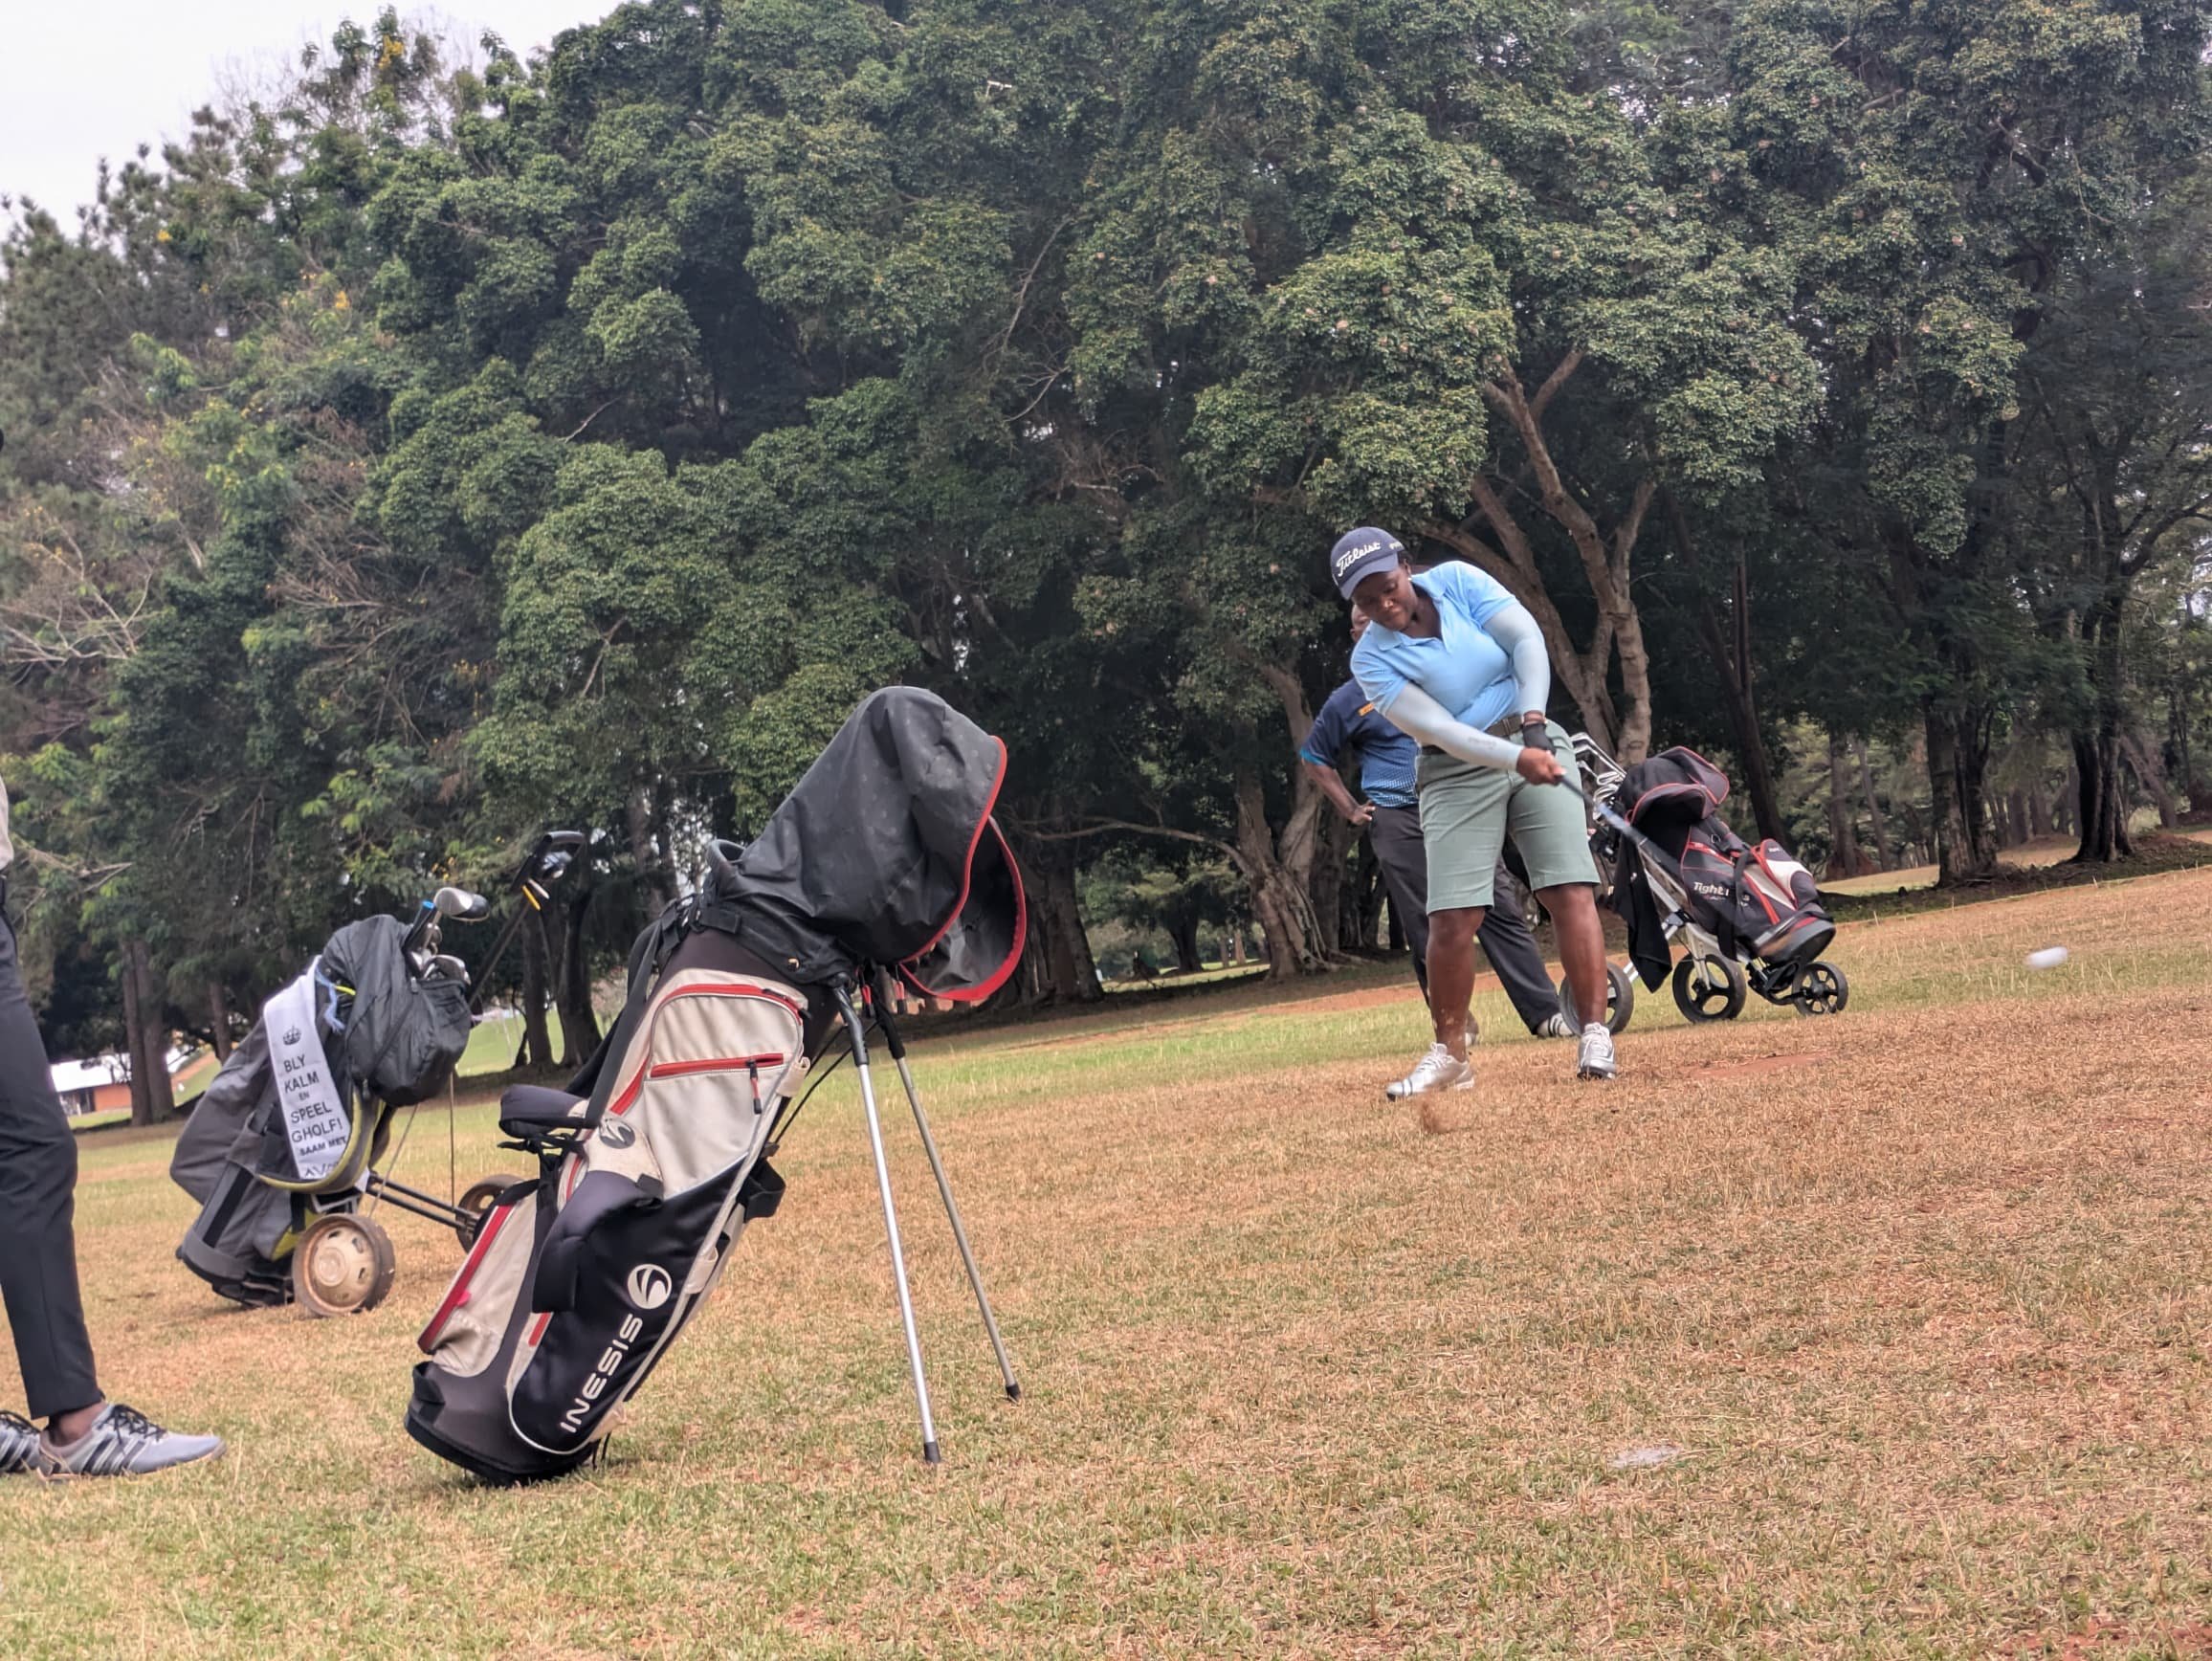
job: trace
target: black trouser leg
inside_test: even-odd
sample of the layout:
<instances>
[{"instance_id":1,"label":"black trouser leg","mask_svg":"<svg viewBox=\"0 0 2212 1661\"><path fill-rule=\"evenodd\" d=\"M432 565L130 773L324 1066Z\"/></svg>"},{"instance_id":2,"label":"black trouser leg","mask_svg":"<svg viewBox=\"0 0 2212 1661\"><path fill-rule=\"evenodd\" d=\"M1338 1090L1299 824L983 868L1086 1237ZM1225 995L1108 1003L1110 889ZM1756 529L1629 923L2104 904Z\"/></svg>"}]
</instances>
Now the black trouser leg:
<instances>
[{"instance_id":1,"label":"black trouser leg","mask_svg":"<svg viewBox=\"0 0 2212 1661\"><path fill-rule=\"evenodd\" d=\"M1477 941L1499 978L1520 1019L1532 1033L1537 1032L1550 1018L1561 1012L1561 1006L1524 914L1504 879L1505 873L1502 863L1493 889L1493 899L1477 933Z\"/></svg>"},{"instance_id":2,"label":"black trouser leg","mask_svg":"<svg viewBox=\"0 0 2212 1661\"><path fill-rule=\"evenodd\" d=\"M1411 951L1416 978L1426 998L1427 986L1427 952L1429 930L1427 897L1427 860L1417 808L1376 807L1368 827L1371 844L1382 871L1389 903Z\"/></svg>"},{"instance_id":3,"label":"black trouser leg","mask_svg":"<svg viewBox=\"0 0 2212 1661\"><path fill-rule=\"evenodd\" d=\"M73 1198L77 1167L75 1139L52 1084L44 1047L22 983L13 930L0 919L0 1289L33 1418L45 1420L100 1401L84 1318L74 1251Z\"/></svg>"}]
</instances>

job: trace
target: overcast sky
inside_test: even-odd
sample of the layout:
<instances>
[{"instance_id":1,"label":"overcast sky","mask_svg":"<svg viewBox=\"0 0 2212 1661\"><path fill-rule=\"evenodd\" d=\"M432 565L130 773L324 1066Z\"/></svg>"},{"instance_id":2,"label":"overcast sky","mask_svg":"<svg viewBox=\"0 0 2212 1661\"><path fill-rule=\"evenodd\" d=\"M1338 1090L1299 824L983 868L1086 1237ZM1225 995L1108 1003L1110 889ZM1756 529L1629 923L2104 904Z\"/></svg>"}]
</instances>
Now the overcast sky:
<instances>
[{"instance_id":1,"label":"overcast sky","mask_svg":"<svg viewBox=\"0 0 2212 1661\"><path fill-rule=\"evenodd\" d=\"M298 48L311 40L324 42L346 15L368 24L380 9L380 0L346 5L343 0L7 0L5 35L0 37L0 194L31 197L71 226L76 206L91 198L101 155L119 166L142 143L181 136L191 109L210 100L222 84L264 79L297 58ZM615 0L447 0L434 9L402 4L403 15L431 18L442 33L472 42L488 27L524 56L566 27L606 14Z\"/></svg>"}]
</instances>

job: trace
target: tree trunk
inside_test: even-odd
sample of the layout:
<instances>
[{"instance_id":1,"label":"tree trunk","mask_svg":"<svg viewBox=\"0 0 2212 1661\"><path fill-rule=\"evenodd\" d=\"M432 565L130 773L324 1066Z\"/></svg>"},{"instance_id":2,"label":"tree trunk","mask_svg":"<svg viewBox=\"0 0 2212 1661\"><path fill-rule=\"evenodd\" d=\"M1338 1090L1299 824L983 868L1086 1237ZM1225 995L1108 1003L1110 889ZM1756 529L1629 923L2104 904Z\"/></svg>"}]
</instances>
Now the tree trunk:
<instances>
[{"instance_id":1,"label":"tree trunk","mask_svg":"<svg viewBox=\"0 0 2212 1661\"><path fill-rule=\"evenodd\" d=\"M563 1032L563 1067L570 1069L581 1067L598 1046L601 1035L593 1005L590 970L584 926L593 889L580 883L569 893L561 907L561 943L554 981L554 997Z\"/></svg>"},{"instance_id":2,"label":"tree trunk","mask_svg":"<svg viewBox=\"0 0 2212 1661\"><path fill-rule=\"evenodd\" d=\"M2070 740L2079 782L2077 803L2080 838L2075 863L2107 863L2134 853L2127 827L2128 811L2121 785L2118 735L2093 731L2074 734Z\"/></svg>"},{"instance_id":3,"label":"tree trunk","mask_svg":"<svg viewBox=\"0 0 2212 1661\"><path fill-rule=\"evenodd\" d=\"M654 844L654 801L650 787L640 784L632 788L626 804L626 824L630 853L650 915L656 917L675 900L675 890L667 863Z\"/></svg>"},{"instance_id":4,"label":"tree trunk","mask_svg":"<svg viewBox=\"0 0 2212 1661\"><path fill-rule=\"evenodd\" d=\"M1200 969L1203 962L1199 942L1199 925L1195 916L1171 921L1167 930L1174 949L1178 970L1183 973L1194 973Z\"/></svg>"},{"instance_id":5,"label":"tree trunk","mask_svg":"<svg viewBox=\"0 0 2212 1661\"><path fill-rule=\"evenodd\" d=\"M120 955L118 976L122 995L130 1091L130 1124L144 1127L155 1122L148 1084L144 1025L139 984L135 968L136 940L124 941Z\"/></svg>"},{"instance_id":6,"label":"tree trunk","mask_svg":"<svg viewBox=\"0 0 2212 1661\"><path fill-rule=\"evenodd\" d=\"M2006 833L2008 845L2016 847L2024 845L2031 838L2024 791L2016 788L2007 792L2005 804Z\"/></svg>"},{"instance_id":7,"label":"tree trunk","mask_svg":"<svg viewBox=\"0 0 2212 1661\"><path fill-rule=\"evenodd\" d=\"M166 1002L153 975L149 951L143 940L133 938L124 943L122 967L126 1024L132 1076L132 1123L137 1126L160 1123L174 1116L174 1095L167 1069L168 1036L164 1018Z\"/></svg>"},{"instance_id":8,"label":"tree trunk","mask_svg":"<svg viewBox=\"0 0 2212 1661\"><path fill-rule=\"evenodd\" d=\"M1073 853L1067 844L1058 844L1045 867L1044 907L1051 920L1049 962L1056 999L1063 1002L1095 1003L1104 995L1080 915Z\"/></svg>"},{"instance_id":9,"label":"tree trunk","mask_svg":"<svg viewBox=\"0 0 2212 1661\"><path fill-rule=\"evenodd\" d=\"M2105 863L2134 853L2127 827L2128 810L2121 773L2123 732L2126 715L2120 693L2125 669L2121 658L2120 596L2109 587L2082 620L2082 637L2088 648L2092 704L2069 734L2078 785L2079 847L2073 859L2082 863Z\"/></svg>"},{"instance_id":10,"label":"tree trunk","mask_svg":"<svg viewBox=\"0 0 2212 1661\"><path fill-rule=\"evenodd\" d=\"M219 983L210 982L208 991L210 1024L210 1040L218 1064L228 1060L232 1047L230 1027L230 1016L223 988Z\"/></svg>"},{"instance_id":11,"label":"tree trunk","mask_svg":"<svg viewBox=\"0 0 2212 1661\"><path fill-rule=\"evenodd\" d=\"M1840 877L1856 876L1865 873L1867 865L1856 839L1852 809L1845 776L1842 741L1831 731L1827 743L1830 788L1827 803L1831 846L1830 869L1833 875Z\"/></svg>"},{"instance_id":12,"label":"tree trunk","mask_svg":"<svg viewBox=\"0 0 2212 1661\"><path fill-rule=\"evenodd\" d=\"M1979 708L1956 715L1930 707L1925 718L1936 847L1939 887L1988 880L1997 871L1997 851L1987 814L1984 786L1988 762L1988 727Z\"/></svg>"},{"instance_id":13,"label":"tree trunk","mask_svg":"<svg viewBox=\"0 0 2212 1661\"><path fill-rule=\"evenodd\" d=\"M1891 848L1868 751L1863 741L1855 741L1853 745L1862 786L1868 807L1873 848L1874 868L1879 870L1891 868L1892 863Z\"/></svg>"},{"instance_id":14,"label":"tree trunk","mask_svg":"<svg viewBox=\"0 0 2212 1661\"><path fill-rule=\"evenodd\" d=\"M2158 758L2137 729L2131 725L2122 736L2121 743L2123 756L2139 783L2157 805L2162 829L2170 830L2179 825L2180 818L2179 808Z\"/></svg>"},{"instance_id":15,"label":"tree trunk","mask_svg":"<svg viewBox=\"0 0 2212 1661\"><path fill-rule=\"evenodd\" d=\"M2048 804L2041 785L2031 785L2025 793L2028 824L2031 838L2044 838L2053 834Z\"/></svg>"},{"instance_id":16,"label":"tree trunk","mask_svg":"<svg viewBox=\"0 0 2212 1661\"><path fill-rule=\"evenodd\" d=\"M1685 553L1698 586L1699 628L1726 707L1759 835L1786 843L1787 838L1769 756L1756 712L1747 569L1740 557L1736 563L1732 580L1731 615L1726 629L1703 584L1696 546L1681 506L1670 490L1661 493L1676 543ZM1854 844L1850 863L1859 863Z\"/></svg>"},{"instance_id":17,"label":"tree trunk","mask_svg":"<svg viewBox=\"0 0 2212 1661\"><path fill-rule=\"evenodd\" d=\"M1328 957L1335 958L1341 948L1342 906L1351 839L1358 831L1332 809L1317 813L1314 858L1309 879L1309 897L1317 935Z\"/></svg>"},{"instance_id":18,"label":"tree trunk","mask_svg":"<svg viewBox=\"0 0 2212 1661\"><path fill-rule=\"evenodd\" d=\"M524 1030L519 1064L525 1071L540 1072L552 1070L554 1060L546 1019L547 985L547 952L541 913L530 917L519 932L522 950L520 998Z\"/></svg>"},{"instance_id":19,"label":"tree trunk","mask_svg":"<svg viewBox=\"0 0 2212 1661\"><path fill-rule=\"evenodd\" d=\"M1328 962L1327 944L1320 934L1309 893L1316 819L1322 800L1317 787L1304 789L1280 840L1280 853L1266 818L1264 792L1257 770L1244 760L1236 765L1237 864L1250 891L1254 916L1264 935L1272 980L1322 969Z\"/></svg>"}]
</instances>

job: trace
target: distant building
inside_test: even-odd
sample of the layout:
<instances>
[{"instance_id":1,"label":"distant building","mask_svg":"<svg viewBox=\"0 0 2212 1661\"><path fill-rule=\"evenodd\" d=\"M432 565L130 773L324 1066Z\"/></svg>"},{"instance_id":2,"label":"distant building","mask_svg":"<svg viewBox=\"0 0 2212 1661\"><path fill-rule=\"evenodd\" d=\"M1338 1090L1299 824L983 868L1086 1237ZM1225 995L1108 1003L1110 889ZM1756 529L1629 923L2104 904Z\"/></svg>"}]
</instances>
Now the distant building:
<instances>
[{"instance_id":1,"label":"distant building","mask_svg":"<svg viewBox=\"0 0 2212 1661\"><path fill-rule=\"evenodd\" d=\"M74 1118L130 1107L131 1070L129 1056L110 1053L85 1059L51 1063L49 1076L67 1115ZM195 1061L198 1051L181 1045L170 1052L166 1061L173 1084Z\"/></svg>"}]
</instances>

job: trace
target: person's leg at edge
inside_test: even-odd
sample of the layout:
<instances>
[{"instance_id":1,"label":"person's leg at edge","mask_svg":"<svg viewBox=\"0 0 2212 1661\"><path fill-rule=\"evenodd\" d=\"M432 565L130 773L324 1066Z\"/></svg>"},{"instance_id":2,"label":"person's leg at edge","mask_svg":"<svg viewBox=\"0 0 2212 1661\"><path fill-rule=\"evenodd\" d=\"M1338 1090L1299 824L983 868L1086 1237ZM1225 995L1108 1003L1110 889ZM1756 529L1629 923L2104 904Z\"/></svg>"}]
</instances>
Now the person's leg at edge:
<instances>
[{"instance_id":1,"label":"person's leg at edge","mask_svg":"<svg viewBox=\"0 0 2212 1661\"><path fill-rule=\"evenodd\" d=\"M1561 1014L1560 1005L1528 920L1507 884L1496 881L1493 901L1477 930L1477 941L1525 1027L1533 1034L1542 1033L1547 1024Z\"/></svg>"},{"instance_id":2,"label":"person's leg at edge","mask_svg":"<svg viewBox=\"0 0 2212 1661\"><path fill-rule=\"evenodd\" d=\"M1467 1057L1474 967L1474 945L1485 916L1485 907L1452 909L1429 913L1429 1002L1435 1039L1462 1060Z\"/></svg>"},{"instance_id":3,"label":"person's leg at edge","mask_svg":"<svg viewBox=\"0 0 2212 1661\"><path fill-rule=\"evenodd\" d=\"M73 1440L90 1427L103 1404L84 1318L75 1255L73 1222L77 1148L47 1071L45 1051L21 979L12 929L0 919L0 1288L33 1418L45 1420L56 1439Z\"/></svg>"},{"instance_id":4,"label":"person's leg at edge","mask_svg":"<svg viewBox=\"0 0 2212 1661\"><path fill-rule=\"evenodd\" d=\"M1596 904L1594 884L1570 883L1540 890L1538 896L1552 919L1563 968L1578 1010L1605 1011L1608 1000L1603 931Z\"/></svg>"},{"instance_id":5,"label":"person's leg at edge","mask_svg":"<svg viewBox=\"0 0 2212 1661\"><path fill-rule=\"evenodd\" d=\"M1551 915L1566 978L1583 1023L1578 1048L1577 1074L1585 1078L1612 1078L1618 1070L1612 1037L1604 1023L1607 994L1603 935L1595 901L1598 874L1588 847L1587 824L1582 803L1561 789L1516 781L1508 808L1509 831L1537 896ZM1549 723L1554 754L1564 768L1575 765L1564 730L1554 721Z\"/></svg>"},{"instance_id":6,"label":"person's leg at edge","mask_svg":"<svg viewBox=\"0 0 2212 1661\"><path fill-rule=\"evenodd\" d=\"M1428 990L1429 918L1427 907L1427 865L1418 814L1416 808L1378 807L1368 827L1371 844L1381 868L1388 901L1410 951L1415 977L1426 1000Z\"/></svg>"},{"instance_id":7,"label":"person's leg at edge","mask_svg":"<svg viewBox=\"0 0 2212 1661\"><path fill-rule=\"evenodd\" d=\"M1434 1042L1409 1074L1387 1088L1386 1096L1394 1101L1438 1090L1471 1090L1475 1078L1468 1057L1475 933L1493 897L1493 875L1505 832L1503 774L1427 754L1419 764L1420 808L1429 909L1428 988Z\"/></svg>"},{"instance_id":8,"label":"person's leg at edge","mask_svg":"<svg viewBox=\"0 0 2212 1661\"><path fill-rule=\"evenodd\" d=\"M77 1167L76 1140L52 1085L43 1045L21 981L13 929L0 917L0 1291L33 1417L48 1421L31 1448L21 1446L29 1425L14 1425L17 1458L13 1468L49 1475L101 1476L143 1474L212 1457L224 1451L220 1437L172 1433L126 1406L106 1401L97 1380L84 1317L74 1242L74 1191Z\"/></svg>"}]
</instances>

